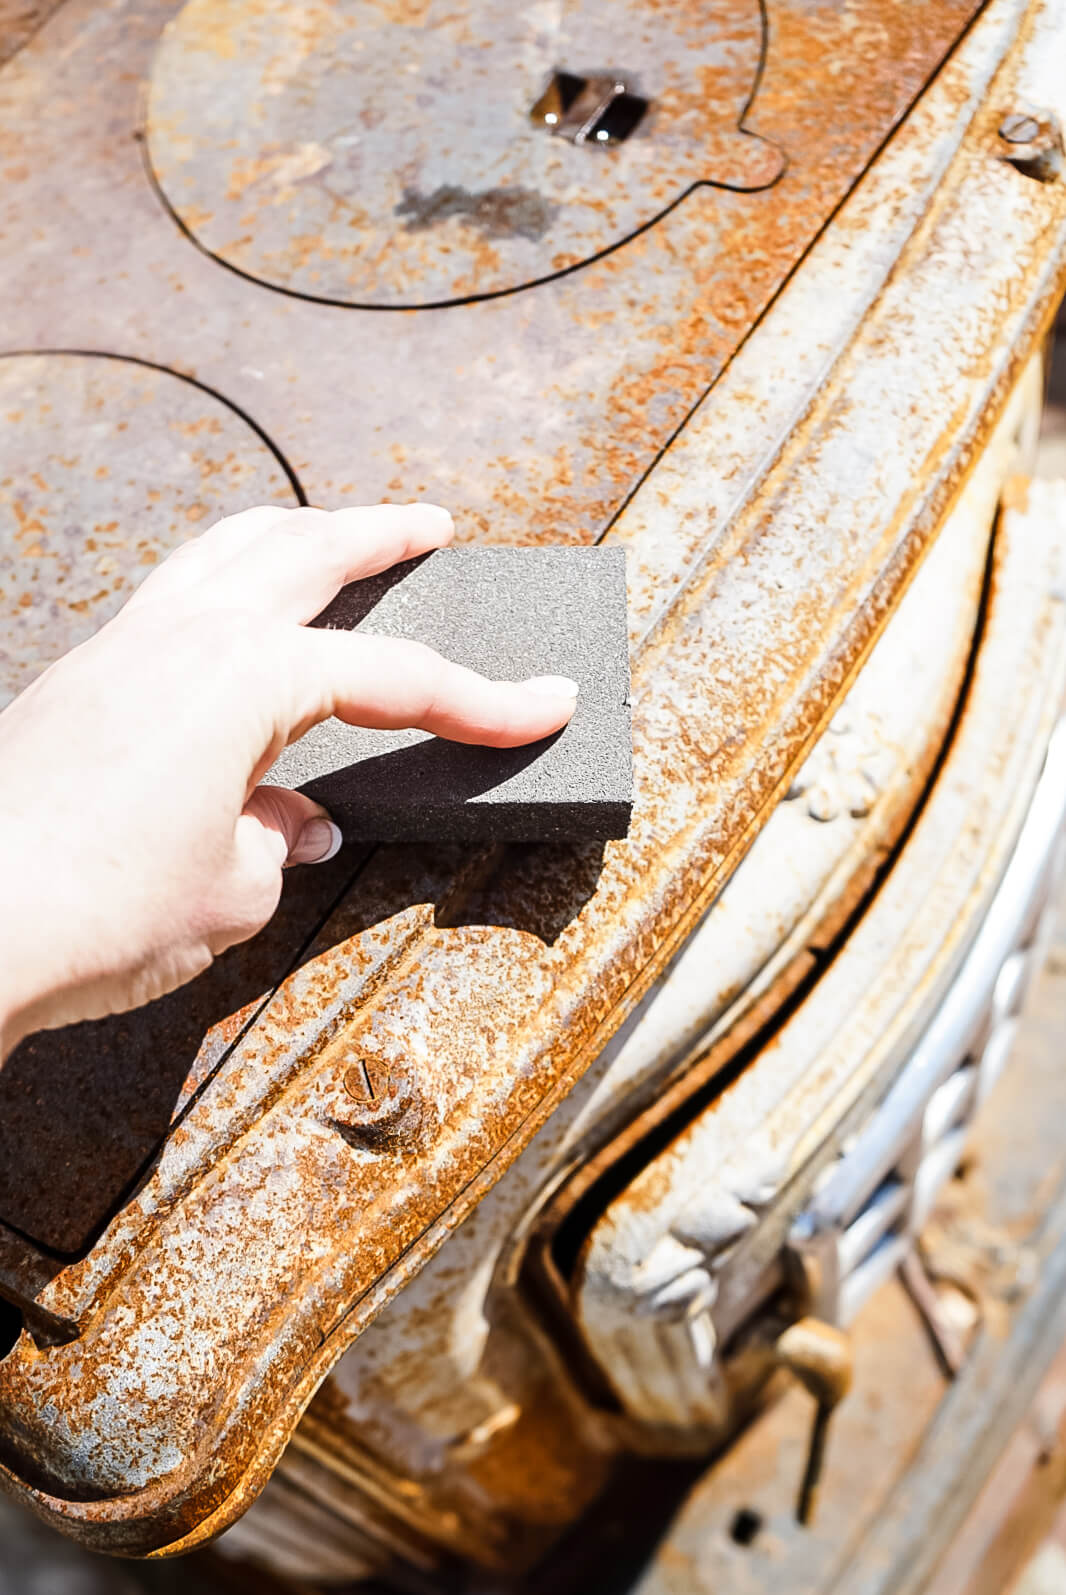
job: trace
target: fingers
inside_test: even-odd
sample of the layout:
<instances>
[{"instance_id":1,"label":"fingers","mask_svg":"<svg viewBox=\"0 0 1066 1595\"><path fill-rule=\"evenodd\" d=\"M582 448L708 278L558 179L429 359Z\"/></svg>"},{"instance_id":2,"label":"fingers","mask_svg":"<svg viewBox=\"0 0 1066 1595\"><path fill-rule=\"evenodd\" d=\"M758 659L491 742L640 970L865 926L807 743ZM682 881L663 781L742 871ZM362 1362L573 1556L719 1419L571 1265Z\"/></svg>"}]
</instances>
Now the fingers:
<instances>
[{"instance_id":1,"label":"fingers","mask_svg":"<svg viewBox=\"0 0 1066 1595\"><path fill-rule=\"evenodd\" d=\"M549 736L567 724L575 712L578 684L563 677L543 677L520 683L493 681L445 659L424 645L404 640L328 630L299 630L291 634L301 701L296 724L289 728L289 740L332 714L350 723L378 729L417 727L453 741L500 747L518 746Z\"/></svg>"},{"instance_id":2,"label":"fingers","mask_svg":"<svg viewBox=\"0 0 1066 1595\"><path fill-rule=\"evenodd\" d=\"M383 505L327 511L307 508L287 511L263 506L220 521L200 538L178 550L145 582L131 603L182 596L203 608L239 610L303 624L315 617L345 584L446 545L455 533L449 512L431 504Z\"/></svg>"},{"instance_id":3,"label":"fingers","mask_svg":"<svg viewBox=\"0 0 1066 1595\"><path fill-rule=\"evenodd\" d=\"M282 506L264 504L217 521L203 533L182 544L148 575L124 606L128 610L137 608L146 602L162 599L172 603L182 595L196 590L223 563L294 511Z\"/></svg>"},{"instance_id":4,"label":"fingers","mask_svg":"<svg viewBox=\"0 0 1066 1595\"><path fill-rule=\"evenodd\" d=\"M243 817L256 820L266 834L264 840L281 866L325 862L334 857L343 842L341 833L324 808L303 794L281 788L262 785L254 790L244 807Z\"/></svg>"},{"instance_id":5,"label":"fingers","mask_svg":"<svg viewBox=\"0 0 1066 1595\"><path fill-rule=\"evenodd\" d=\"M417 504L344 509L331 513L314 510L295 510L240 549L212 575L210 598L214 607L241 608L302 624L314 618L344 585L440 547L452 541L453 525L449 512L436 506Z\"/></svg>"},{"instance_id":6,"label":"fingers","mask_svg":"<svg viewBox=\"0 0 1066 1595\"><path fill-rule=\"evenodd\" d=\"M335 855L341 844L341 833L321 807L302 794L271 787L256 787L237 819L233 833L233 867L224 889L217 889L216 915L207 938L213 957L258 933L274 914L281 896L283 868L290 864L324 862Z\"/></svg>"}]
</instances>

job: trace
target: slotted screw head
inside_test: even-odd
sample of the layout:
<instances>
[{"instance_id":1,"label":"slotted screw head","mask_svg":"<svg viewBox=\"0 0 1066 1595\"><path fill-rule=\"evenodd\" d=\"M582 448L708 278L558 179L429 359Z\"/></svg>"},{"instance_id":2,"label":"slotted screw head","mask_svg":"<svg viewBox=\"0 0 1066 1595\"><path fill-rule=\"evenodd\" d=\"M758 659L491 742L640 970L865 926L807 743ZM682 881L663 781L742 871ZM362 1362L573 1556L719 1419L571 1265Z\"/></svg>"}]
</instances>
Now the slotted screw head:
<instances>
[{"instance_id":1,"label":"slotted screw head","mask_svg":"<svg viewBox=\"0 0 1066 1595\"><path fill-rule=\"evenodd\" d=\"M380 1150L403 1145L414 1145L426 1125L425 1104L416 1084L404 1067L393 1067L385 1060L349 1052L340 1061L336 1079L340 1087L331 1104L330 1123L352 1144Z\"/></svg>"},{"instance_id":2,"label":"slotted screw head","mask_svg":"<svg viewBox=\"0 0 1066 1595\"><path fill-rule=\"evenodd\" d=\"M362 1104L371 1105L382 1100L389 1093L390 1073L387 1067L377 1060L358 1059L347 1068L343 1077L344 1090L353 1100Z\"/></svg>"},{"instance_id":3,"label":"slotted screw head","mask_svg":"<svg viewBox=\"0 0 1066 1595\"><path fill-rule=\"evenodd\" d=\"M1017 112L1008 114L1000 123L999 134L1007 143L1018 144L1029 143L1039 135L1041 125L1033 116L1026 113Z\"/></svg>"}]
</instances>

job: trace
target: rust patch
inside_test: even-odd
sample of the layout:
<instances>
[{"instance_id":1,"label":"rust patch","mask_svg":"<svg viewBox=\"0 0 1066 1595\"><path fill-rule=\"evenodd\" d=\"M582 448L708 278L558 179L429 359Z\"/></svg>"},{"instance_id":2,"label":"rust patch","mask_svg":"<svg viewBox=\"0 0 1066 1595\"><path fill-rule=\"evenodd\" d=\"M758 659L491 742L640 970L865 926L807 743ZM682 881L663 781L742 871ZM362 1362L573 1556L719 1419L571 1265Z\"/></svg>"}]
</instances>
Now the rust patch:
<instances>
[{"instance_id":1,"label":"rust patch","mask_svg":"<svg viewBox=\"0 0 1066 1595\"><path fill-rule=\"evenodd\" d=\"M419 232L438 226L450 219L458 219L493 239L512 237L538 240L548 231L558 208L536 191L515 186L472 192L459 187L443 185L428 194L408 187L395 208L395 214L403 219L405 232Z\"/></svg>"}]
</instances>

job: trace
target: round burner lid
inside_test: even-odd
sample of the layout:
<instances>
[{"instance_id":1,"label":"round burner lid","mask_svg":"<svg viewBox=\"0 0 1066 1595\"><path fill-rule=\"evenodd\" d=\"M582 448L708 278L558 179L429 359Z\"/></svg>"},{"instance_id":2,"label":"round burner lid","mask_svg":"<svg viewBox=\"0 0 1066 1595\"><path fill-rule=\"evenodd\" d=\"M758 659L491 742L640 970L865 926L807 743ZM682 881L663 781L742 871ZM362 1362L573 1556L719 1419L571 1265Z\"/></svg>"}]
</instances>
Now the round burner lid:
<instances>
[{"instance_id":1,"label":"round burner lid","mask_svg":"<svg viewBox=\"0 0 1066 1595\"><path fill-rule=\"evenodd\" d=\"M608 250L654 220L695 184L710 182L744 190L768 186L782 170L779 150L740 127L759 74L764 25L757 0L669 5L660 0L541 0L307 0L191 0L165 30L151 73L147 129L149 159L164 197L190 235L221 262L265 283L313 298L380 307L426 305L496 294L555 275Z\"/></svg>"},{"instance_id":2,"label":"round burner lid","mask_svg":"<svg viewBox=\"0 0 1066 1595\"><path fill-rule=\"evenodd\" d=\"M278 457L243 418L212 393L169 372L128 360L98 355L45 353L0 356L0 673L0 709L59 656L90 636L115 612L159 559L222 516L255 503L294 504L294 490Z\"/></svg>"}]
</instances>

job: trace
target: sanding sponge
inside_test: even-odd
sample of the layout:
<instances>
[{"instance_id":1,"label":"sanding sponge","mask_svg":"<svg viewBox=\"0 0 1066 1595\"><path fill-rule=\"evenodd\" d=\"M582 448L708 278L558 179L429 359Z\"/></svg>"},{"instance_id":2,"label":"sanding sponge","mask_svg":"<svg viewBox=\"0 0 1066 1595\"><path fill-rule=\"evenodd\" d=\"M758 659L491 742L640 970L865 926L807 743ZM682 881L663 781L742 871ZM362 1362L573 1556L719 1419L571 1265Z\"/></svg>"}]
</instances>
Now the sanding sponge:
<instances>
[{"instance_id":1,"label":"sanding sponge","mask_svg":"<svg viewBox=\"0 0 1066 1595\"><path fill-rule=\"evenodd\" d=\"M284 752L265 778L271 784L301 789L328 808L349 838L369 840L465 840L516 841L618 838L626 835L632 807L632 759L624 552L618 548L474 546L444 549L345 588L314 624L415 639L494 679L521 680L540 675L569 675L581 688L570 725L553 737L516 749L493 749L447 742L419 731L385 732L351 727L334 718L314 728Z\"/></svg>"}]
</instances>

